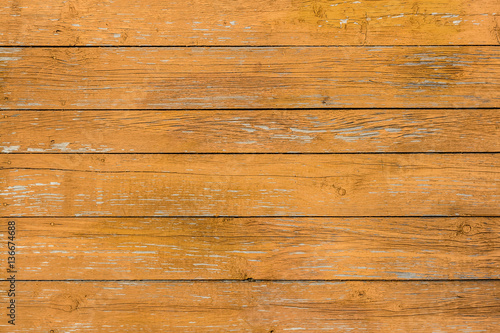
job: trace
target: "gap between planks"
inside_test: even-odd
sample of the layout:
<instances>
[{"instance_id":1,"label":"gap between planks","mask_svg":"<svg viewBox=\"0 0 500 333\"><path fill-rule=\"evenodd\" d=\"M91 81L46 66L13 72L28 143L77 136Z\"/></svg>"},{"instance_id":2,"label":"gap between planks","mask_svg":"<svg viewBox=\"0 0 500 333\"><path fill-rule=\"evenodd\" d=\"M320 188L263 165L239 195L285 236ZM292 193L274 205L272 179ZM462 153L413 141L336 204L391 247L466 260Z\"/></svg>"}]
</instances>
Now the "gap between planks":
<instances>
[{"instance_id":1,"label":"gap between planks","mask_svg":"<svg viewBox=\"0 0 500 333\"><path fill-rule=\"evenodd\" d=\"M392 48L396 47L401 48L432 47L500 47L500 44L426 44L404 45L399 45L395 44L391 45L326 45L307 45L287 44L265 45L208 45L152 45L147 44L141 45L80 45L76 46L60 45L53 45L47 44L45 45L0 45L0 48L62 48L69 49L96 48L100 49L107 48L183 48L252 48L288 48L292 47L303 48L379 48Z\"/></svg>"},{"instance_id":2,"label":"gap between planks","mask_svg":"<svg viewBox=\"0 0 500 333\"><path fill-rule=\"evenodd\" d=\"M422 282L483 282L500 281L500 278L470 278L458 279L454 278L446 279L438 279L434 278L430 279L360 279L353 278L345 279L258 279L249 278L245 279L15 279L19 282L87 282L91 283L98 282L108 283L119 282L142 282L147 283L151 282L166 283L262 283L266 282L281 283L304 283L327 282L367 282L382 283L386 282L390 283L397 282L405 283ZM4 279L0 279L0 282L6 282L9 280Z\"/></svg>"}]
</instances>

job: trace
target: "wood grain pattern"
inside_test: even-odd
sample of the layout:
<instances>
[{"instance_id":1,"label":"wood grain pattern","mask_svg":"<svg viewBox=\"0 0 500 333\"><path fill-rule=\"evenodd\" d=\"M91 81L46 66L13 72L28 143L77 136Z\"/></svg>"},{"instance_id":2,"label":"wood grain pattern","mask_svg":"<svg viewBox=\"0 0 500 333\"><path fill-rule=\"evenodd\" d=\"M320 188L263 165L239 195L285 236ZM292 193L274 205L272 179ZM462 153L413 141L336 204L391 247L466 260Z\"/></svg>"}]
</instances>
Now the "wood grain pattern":
<instances>
[{"instance_id":1,"label":"wood grain pattern","mask_svg":"<svg viewBox=\"0 0 500 333\"><path fill-rule=\"evenodd\" d=\"M388 155L383 154L349 155L151 155L144 154L120 155L76 155L43 154L34 159L28 154L11 155L3 154L0 158L0 196L3 203L0 209L1 216L250 216L352 216L465 215L498 216L498 198L500 194L498 164L500 158L498 154L428 154Z\"/></svg>"},{"instance_id":2,"label":"wood grain pattern","mask_svg":"<svg viewBox=\"0 0 500 333\"><path fill-rule=\"evenodd\" d=\"M258 282L254 283L212 282L19 282L19 302L17 306L19 318L15 327L9 327L9 333L32 332L33 327L39 328L41 332L117 332L132 331L163 332L288 332L344 332L348 331L391 332L495 332L500 324L500 281L469 282ZM5 305L6 293L0 293L0 299ZM0 321L0 327L6 329L6 321ZM8 286L1 282L2 289Z\"/></svg>"},{"instance_id":3,"label":"wood grain pattern","mask_svg":"<svg viewBox=\"0 0 500 333\"><path fill-rule=\"evenodd\" d=\"M0 332L97 332L352 332L498 332L500 325L500 115L500 0L348 0L227 0L151 1L127 0L4 0L0 6L0 246L0 305L6 314L15 298L16 326L10 325L6 315L0 322ZM15 266L15 274L4 268Z\"/></svg>"},{"instance_id":4,"label":"wood grain pattern","mask_svg":"<svg viewBox=\"0 0 500 333\"><path fill-rule=\"evenodd\" d=\"M500 6L497 0L455 0L451 1L439 0L390 0L382 2L367 0L353 1L303 0L211 1L207 0L173 1L150 0L146 3L138 0L117 0L113 1L75 0L62 2L55 0L5 0L0 8L0 45L236 45L368 45L372 44L385 45L472 44L498 44L500 40L499 16Z\"/></svg>"},{"instance_id":5,"label":"wood grain pattern","mask_svg":"<svg viewBox=\"0 0 500 333\"><path fill-rule=\"evenodd\" d=\"M0 152L61 153L84 153L88 152L180 153L191 152L200 153L223 152L227 153L298 152L304 153L377 152L500 152L500 112L496 109L444 110L425 109L421 110L385 110L222 110L208 111L202 110L164 111L128 110L110 111L100 110L76 111L0 111Z\"/></svg>"},{"instance_id":6,"label":"wood grain pattern","mask_svg":"<svg viewBox=\"0 0 500 333\"><path fill-rule=\"evenodd\" d=\"M0 98L3 109L194 109L219 108L267 108L366 107L370 108L489 107L497 108L500 101L500 65L497 47L380 47L302 48L298 47L268 48L25 48L0 48Z\"/></svg>"},{"instance_id":7,"label":"wood grain pattern","mask_svg":"<svg viewBox=\"0 0 500 333\"><path fill-rule=\"evenodd\" d=\"M305 280L357 279L377 280L384 279L498 279L500 275L500 224L497 218L167 218L16 218L17 244L21 249L16 260L20 269L17 280L58 280L77 279L104 280L117 279L132 280L155 279L222 279ZM0 219L2 227L7 225L7 219Z\"/></svg>"}]
</instances>

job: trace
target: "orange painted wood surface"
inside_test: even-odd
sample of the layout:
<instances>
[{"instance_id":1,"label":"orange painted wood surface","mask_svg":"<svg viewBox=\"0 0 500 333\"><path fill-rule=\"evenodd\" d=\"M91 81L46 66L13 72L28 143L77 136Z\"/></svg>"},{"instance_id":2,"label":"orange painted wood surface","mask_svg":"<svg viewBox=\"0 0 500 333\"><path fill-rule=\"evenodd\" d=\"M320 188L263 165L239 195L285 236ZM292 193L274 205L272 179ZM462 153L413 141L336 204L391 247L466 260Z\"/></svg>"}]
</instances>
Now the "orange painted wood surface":
<instances>
[{"instance_id":1,"label":"orange painted wood surface","mask_svg":"<svg viewBox=\"0 0 500 333\"><path fill-rule=\"evenodd\" d=\"M0 111L0 152L56 153L214 153L293 153L426 152L500 152L500 112L496 109L427 109L339 110L324 110L161 110L149 111L145 110L27 111Z\"/></svg>"},{"instance_id":2,"label":"orange painted wood surface","mask_svg":"<svg viewBox=\"0 0 500 333\"><path fill-rule=\"evenodd\" d=\"M5 0L0 6L0 267L0 332L98 333L155 332L471 332L497 333L500 323L499 231L500 61L500 4L498 0L363 0L346 2L326 0L187 1L89 0ZM7 314L13 298L16 303L16 326L9 324ZM16 273L6 271L14 261Z\"/></svg>"},{"instance_id":3,"label":"orange painted wood surface","mask_svg":"<svg viewBox=\"0 0 500 333\"><path fill-rule=\"evenodd\" d=\"M349 1L307 0L272 0L242 1L224 0L214 1L206 0L172 1L151 0L147 2L136 0L99 1L95 0L74 0L62 2L55 0L5 0L0 7L0 45L63 45L67 46L98 45L255 45L439 45L489 44L496 45L500 42L499 18L500 6L497 0L421 0L417 1L401 0L376 1L370 0Z\"/></svg>"},{"instance_id":4,"label":"orange painted wood surface","mask_svg":"<svg viewBox=\"0 0 500 333\"><path fill-rule=\"evenodd\" d=\"M16 221L17 243L21 248L17 260L20 270L16 278L23 280L132 280L159 279L180 280L184 279L287 280L339 280L490 279L500 278L500 226L498 218L429 218L30 218L0 219L3 227L10 220Z\"/></svg>"},{"instance_id":5,"label":"orange painted wood surface","mask_svg":"<svg viewBox=\"0 0 500 333\"><path fill-rule=\"evenodd\" d=\"M162 109L273 108L459 108L498 107L500 99L500 70L497 47L465 46L461 47L329 47L307 48L302 47L208 48L0 48L0 101L3 109Z\"/></svg>"},{"instance_id":6,"label":"orange painted wood surface","mask_svg":"<svg viewBox=\"0 0 500 333\"><path fill-rule=\"evenodd\" d=\"M500 323L499 281L401 282L251 282L156 282L150 281L130 282L108 282L98 281L58 282L42 281L38 282L19 282L19 295L18 314L24 320L14 327L8 327L5 322L0 321L0 328L13 333L22 332L32 332L34 326L43 332L133 332L138 331L163 332L325 332L367 331L372 332L472 332L476 331L495 332ZM6 298L5 293L0 293L0 301L5 305ZM7 283L1 282L1 288L5 289Z\"/></svg>"},{"instance_id":7,"label":"orange painted wood surface","mask_svg":"<svg viewBox=\"0 0 500 333\"><path fill-rule=\"evenodd\" d=\"M429 154L279 155L167 155L149 154L108 155L48 154L32 156L28 154L4 155L0 156L1 201L0 214L4 216L412 216L433 215L456 216L498 216L500 188L499 158L498 154Z\"/></svg>"}]
</instances>

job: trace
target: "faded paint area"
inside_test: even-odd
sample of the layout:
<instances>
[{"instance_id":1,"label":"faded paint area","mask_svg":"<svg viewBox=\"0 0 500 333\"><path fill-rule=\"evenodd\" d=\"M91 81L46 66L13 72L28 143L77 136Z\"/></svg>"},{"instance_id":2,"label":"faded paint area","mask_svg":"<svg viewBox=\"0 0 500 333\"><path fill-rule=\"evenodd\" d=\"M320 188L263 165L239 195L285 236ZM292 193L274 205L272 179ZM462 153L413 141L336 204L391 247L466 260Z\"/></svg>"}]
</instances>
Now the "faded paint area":
<instances>
[{"instance_id":1,"label":"faded paint area","mask_svg":"<svg viewBox=\"0 0 500 333\"><path fill-rule=\"evenodd\" d=\"M14 152L18 150L19 150L20 146L0 146L1 149L2 147L2 153L9 153Z\"/></svg>"}]
</instances>

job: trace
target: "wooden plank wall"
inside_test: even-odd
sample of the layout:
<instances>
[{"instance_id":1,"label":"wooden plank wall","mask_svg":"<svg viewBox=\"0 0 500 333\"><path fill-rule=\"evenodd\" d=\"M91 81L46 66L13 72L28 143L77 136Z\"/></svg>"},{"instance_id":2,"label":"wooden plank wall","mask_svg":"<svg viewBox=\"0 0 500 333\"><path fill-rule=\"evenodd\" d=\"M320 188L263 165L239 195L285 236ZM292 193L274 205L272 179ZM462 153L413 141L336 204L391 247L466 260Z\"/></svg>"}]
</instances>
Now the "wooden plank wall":
<instances>
[{"instance_id":1,"label":"wooden plank wall","mask_svg":"<svg viewBox=\"0 0 500 333\"><path fill-rule=\"evenodd\" d=\"M500 327L500 3L496 0L428 0L348 1L326 0L183 1L93 0L5 0L0 6L0 278L1 332L327 332L498 332Z\"/></svg>"}]
</instances>

